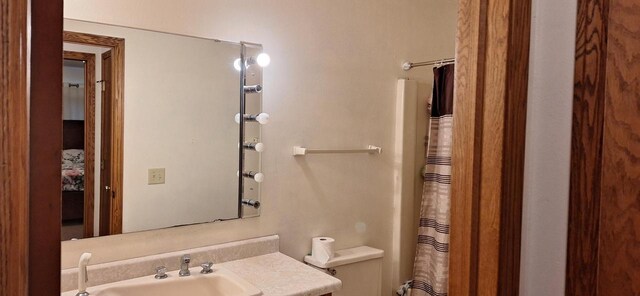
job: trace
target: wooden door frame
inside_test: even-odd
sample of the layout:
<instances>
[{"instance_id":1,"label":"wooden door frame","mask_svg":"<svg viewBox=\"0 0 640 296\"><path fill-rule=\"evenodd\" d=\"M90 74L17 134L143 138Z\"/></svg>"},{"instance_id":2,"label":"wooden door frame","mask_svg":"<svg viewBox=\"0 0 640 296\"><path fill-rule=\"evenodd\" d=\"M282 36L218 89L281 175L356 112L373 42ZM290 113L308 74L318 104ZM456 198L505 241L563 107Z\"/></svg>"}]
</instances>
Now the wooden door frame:
<instances>
[{"instance_id":1,"label":"wooden door frame","mask_svg":"<svg viewBox=\"0 0 640 296\"><path fill-rule=\"evenodd\" d=\"M607 70L607 51L609 8L609 0L578 0L575 61L572 132L571 145L571 158L568 239L567 246L566 295L597 295L601 203L603 148Z\"/></svg>"},{"instance_id":2,"label":"wooden door frame","mask_svg":"<svg viewBox=\"0 0 640 296\"><path fill-rule=\"evenodd\" d=\"M27 100L29 107L29 125L28 129L29 139L29 196L26 201L29 205L29 254L27 258L29 275L28 286L28 295L50 295L60 290L61 212L61 172L60 168L62 147L62 93L61 89L63 52L61 39L63 7L63 0L30 0L30 9L27 13L31 35L26 39L30 62L29 71L27 78L29 82L29 96ZM9 273L14 271L9 270L0 272ZM23 1L9 0L14 3Z\"/></svg>"},{"instance_id":3,"label":"wooden door frame","mask_svg":"<svg viewBox=\"0 0 640 296\"><path fill-rule=\"evenodd\" d=\"M566 295L597 295L598 248L602 168L605 100L607 45L608 0L579 0L577 19L573 106L571 148L571 159L567 256L565 287Z\"/></svg>"},{"instance_id":4,"label":"wooden door frame","mask_svg":"<svg viewBox=\"0 0 640 296\"><path fill-rule=\"evenodd\" d=\"M85 173L84 178L84 211L83 218L84 238L94 237L94 216L95 186L95 115L96 106L95 97L95 71L96 67L95 58L95 54L72 51L64 51L63 58L68 60L83 61L85 64L84 73L85 86L84 135L85 167L84 168Z\"/></svg>"},{"instance_id":5,"label":"wooden door frame","mask_svg":"<svg viewBox=\"0 0 640 296\"><path fill-rule=\"evenodd\" d=\"M450 295L516 295L518 287L522 173L527 76L530 21L530 0L459 0L459 9L456 54L457 63L455 93L453 166L450 277ZM21 95L8 96L3 88L0 106L10 106L18 112L8 117L18 129L2 135L2 143L12 142L12 154L0 153L4 160L18 156L0 171L4 174L11 172L12 178L0 185L5 195L8 187L12 207L7 209L11 215L2 215L0 230L11 235L11 244L16 248L2 249L1 256L15 261L0 261L0 282L15 284L0 291L4 295L26 295L27 288L36 295L56 294L60 287L60 219L59 178L53 180L57 186L37 186L43 181L26 174L24 166L25 154L30 155L29 169L59 174L60 154L49 152L61 148L61 140L35 145L24 138L31 133L43 130L51 133L62 114L57 109L62 94L57 94L61 82L62 30L62 0L31 0L31 11L23 4L0 10L3 20L12 20L9 27L2 21L1 32L14 32L9 43L0 43L3 51L10 49L19 51L22 55L11 55L19 60L31 51L30 94L15 84L9 85ZM28 81L26 59L16 67L1 70L2 75L15 75L15 81ZM24 114L30 100L42 99L46 93L47 101L38 112L31 111L31 125ZM29 205L29 222L38 226L29 227L29 239L25 238L25 205ZM0 5L15 4L24 1L0 0ZM37 72L41 68L59 69L55 73ZM487 164L497 164L483 177ZM28 265L29 276L38 281L28 281L24 267ZM482 182L489 176L498 177L489 184ZM20 248L29 241L29 255ZM31 21L31 35L27 36L27 20ZM29 197L25 191L25 184L29 184ZM113 82L122 86L123 78ZM33 156L44 151L40 158ZM41 119L52 117L52 122ZM3 116L8 113L0 107ZM492 260L498 264L486 264Z\"/></svg>"},{"instance_id":6,"label":"wooden door frame","mask_svg":"<svg viewBox=\"0 0 640 296\"><path fill-rule=\"evenodd\" d=\"M28 80L27 76L29 59L27 54L29 35L27 27L28 3L23 1L0 0L0 126L0 188L0 296L27 295L28 283L29 205L28 201L29 187L29 142L28 127L29 123L28 104Z\"/></svg>"},{"instance_id":7,"label":"wooden door frame","mask_svg":"<svg viewBox=\"0 0 640 296\"><path fill-rule=\"evenodd\" d=\"M103 88L101 94L103 105L101 109L102 114L101 129L101 135L113 135L111 118L113 113L111 107L103 103L107 101L112 101L112 94L109 88L105 86L113 75L112 71L113 67L112 51L108 50L100 55L101 65L101 85ZM110 197L111 193L105 190L100 192L100 203L99 236L117 234L113 232L113 223L114 218L113 211L113 203ZM108 151L110 156L113 148L110 141L104 141L109 137L103 137L100 145L102 153L101 156L101 163L110 163L112 159L104 158ZM106 179L110 182L105 182L106 172L113 173L111 164L108 171L106 168L101 168L100 188L111 185L111 176ZM107 65L105 56L109 58L108 67Z\"/></svg>"},{"instance_id":8,"label":"wooden door frame","mask_svg":"<svg viewBox=\"0 0 640 296\"><path fill-rule=\"evenodd\" d=\"M64 31L63 34L63 42L111 48L113 62L112 72L113 80L111 85L110 85L113 97L111 108L112 112L112 145L111 162L112 172L111 176L112 184L111 188L113 196L112 207L110 221L111 221L110 234L122 234L123 186L123 174L124 104L124 52L125 40L121 38L111 37L92 34Z\"/></svg>"},{"instance_id":9,"label":"wooden door frame","mask_svg":"<svg viewBox=\"0 0 640 296\"><path fill-rule=\"evenodd\" d=\"M519 294L520 247L524 165L524 157L531 15L531 0L460 0L456 44L456 79L455 84L452 169L451 230L450 242L449 295L515 295Z\"/></svg>"}]
</instances>

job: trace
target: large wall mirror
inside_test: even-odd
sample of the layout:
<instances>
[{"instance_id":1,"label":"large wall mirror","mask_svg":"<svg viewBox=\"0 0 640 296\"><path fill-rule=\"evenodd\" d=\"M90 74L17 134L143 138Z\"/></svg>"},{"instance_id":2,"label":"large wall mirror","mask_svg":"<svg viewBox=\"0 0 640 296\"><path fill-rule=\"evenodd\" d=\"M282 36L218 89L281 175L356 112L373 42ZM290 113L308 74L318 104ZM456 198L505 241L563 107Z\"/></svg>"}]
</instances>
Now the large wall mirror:
<instances>
[{"instance_id":1,"label":"large wall mirror","mask_svg":"<svg viewBox=\"0 0 640 296\"><path fill-rule=\"evenodd\" d=\"M241 92L241 84L262 85L262 69L251 66L251 59L263 52L260 45L238 43L179 35L112 25L64 19L63 116L62 199L62 240L79 239L259 215L259 184L254 176L260 172L260 125L254 115L261 114L261 95L257 92ZM245 120L238 120L240 102L243 97L246 102ZM245 67L239 67L239 59L245 60ZM239 171L253 174L241 177ZM238 170L243 162L246 169Z\"/></svg>"}]
</instances>

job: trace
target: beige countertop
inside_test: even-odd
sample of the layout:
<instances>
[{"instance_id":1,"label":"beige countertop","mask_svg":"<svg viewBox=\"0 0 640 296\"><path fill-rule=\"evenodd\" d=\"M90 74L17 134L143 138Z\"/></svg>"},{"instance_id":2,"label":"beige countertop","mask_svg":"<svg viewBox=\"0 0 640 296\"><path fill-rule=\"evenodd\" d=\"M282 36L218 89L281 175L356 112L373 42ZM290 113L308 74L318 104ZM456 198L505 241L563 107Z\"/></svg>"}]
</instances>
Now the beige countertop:
<instances>
[{"instance_id":1,"label":"beige countertop","mask_svg":"<svg viewBox=\"0 0 640 296\"><path fill-rule=\"evenodd\" d=\"M218 264L223 267L235 273L258 288L263 292L263 296L292 296L305 295L314 296L327 294L340 290L342 285L341 281L312 267L298 261L278 252Z\"/></svg>"}]
</instances>

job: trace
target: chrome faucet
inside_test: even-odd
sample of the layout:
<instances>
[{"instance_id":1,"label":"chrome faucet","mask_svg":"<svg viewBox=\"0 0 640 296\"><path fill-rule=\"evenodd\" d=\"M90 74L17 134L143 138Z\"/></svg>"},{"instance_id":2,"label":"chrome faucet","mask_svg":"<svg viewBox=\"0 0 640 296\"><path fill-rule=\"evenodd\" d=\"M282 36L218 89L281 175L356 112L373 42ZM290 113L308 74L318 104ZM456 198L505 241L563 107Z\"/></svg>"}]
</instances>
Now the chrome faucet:
<instances>
[{"instance_id":1,"label":"chrome faucet","mask_svg":"<svg viewBox=\"0 0 640 296\"><path fill-rule=\"evenodd\" d=\"M179 277L190 276L189 266L190 260L191 262L190 255L188 254L186 254L182 256L180 261L181 265L179 273Z\"/></svg>"}]
</instances>

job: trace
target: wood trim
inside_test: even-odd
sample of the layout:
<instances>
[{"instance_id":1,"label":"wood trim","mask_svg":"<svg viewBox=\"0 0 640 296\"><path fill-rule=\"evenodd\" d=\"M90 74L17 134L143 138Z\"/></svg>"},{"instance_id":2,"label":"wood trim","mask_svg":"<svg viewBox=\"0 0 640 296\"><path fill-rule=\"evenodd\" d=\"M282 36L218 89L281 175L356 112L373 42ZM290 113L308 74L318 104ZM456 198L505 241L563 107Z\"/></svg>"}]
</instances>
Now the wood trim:
<instances>
[{"instance_id":1,"label":"wood trim","mask_svg":"<svg viewBox=\"0 0 640 296\"><path fill-rule=\"evenodd\" d=\"M637 103L639 95L637 77L640 70L636 53L640 45L637 38L639 25L637 4L633 1L617 0L580 0L578 6L573 117L568 243L567 250L566 293L570 295L638 295L639 259L637 225L640 217L639 204L640 186L637 160L640 156L640 144L638 131L640 107Z\"/></svg>"},{"instance_id":2,"label":"wood trim","mask_svg":"<svg viewBox=\"0 0 640 296\"><path fill-rule=\"evenodd\" d=\"M66 51L66 49L63 53L63 59L73 60L80 61L84 61L86 62L90 60L93 60L95 65L95 54L89 53L80 52L72 51ZM86 79L86 74L85 77Z\"/></svg>"},{"instance_id":3,"label":"wood trim","mask_svg":"<svg viewBox=\"0 0 640 296\"><path fill-rule=\"evenodd\" d=\"M62 58L63 54L61 38L62 30L63 0L31 0L31 10L30 95L30 128L29 199L29 278L38 280L29 281L29 295L50 295L55 291L60 291L60 273L61 191L60 168L62 141L62 94L61 90L62 74Z\"/></svg>"},{"instance_id":4,"label":"wood trim","mask_svg":"<svg viewBox=\"0 0 640 296\"><path fill-rule=\"evenodd\" d=\"M484 89L484 63L486 35L486 3L482 1L459 1L458 23L456 39L456 61L454 94L454 113L453 136L454 142L452 154L452 185L450 251L449 276L449 295L477 295L478 241L478 212L480 191L480 178L482 150L482 133Z\"/></svg>"},{"instance_id":5,"label":"wood trim","mask_svg":"<svg viewBox=\"0 0 640 296\"><path fill-rule=\"evenodd\" d=\"M494 1L460 0L456 55L457 66L455 92L453 137L454 141L452 181L450 260L450 275L449 294L454 295L517 295L519 288L520 239L526 115L526 104L528 81L531 1L504 0Z\"/></svg>"},{"instance_id":6,"label":"wood trim","mask_svg":"<svg viewBox=\"0 0 640 296\"><path fill-rule=\"evenodd\" d=\"M113 175L112 180L115 199L112 205L112 234L121 234L123 229L122 225L123 197L123 178L124 120L124 52L124 39L118 39L121 41L112 49L113 69L113 82L111 86L113 95L112 116L112 130L113 134L112 143L113 147L112 154L112 167Z\"/></svg>"},{"instance_id":7,"label":"wood trim","mask_svg":"<svg viewBox=\"0 0 640 296\"><path fill-rule=\"evenodd\" d=\"M640 57L638 53L640 49L640 7L637 0L610 0L608 4L607 29L607 43L606 77L601 169L602 173L599 224L599 249L597 271L598 278L597 295L640 295L640 79Z\"/></svg>"},{"instance_id":8,"label":"wood trim","mask_svg":"<svg viewBox=\"0 0 640 296\"><path fill-rule=\"evenodd\" d=\"M95 54L69 51L64 51L64 59L76 60L85 62L85 109L84 130L85 169L84 208L83 222L84 228L84 238L94 237L94 214L95 192L95 186L92 185L86 186L86 184L95 184L95 115L96 107L95 96L96 92L95 85L95 72L96 64L95 59Z\"/></svg>"},{"instance_id":9,"label":"wood trim","mask_svg":"<svg viewBox=\"0 0 640 296\"><path fill-rule=\"evenodd\" d=\"M28 135L28 100L27 93L28 37L27 22L28 18L27 1L0 0L0 162L0 296L27 295L28 287L28 245L29 241L28 194L29 190L28 157L29 140Z\"/></svg>"},{"instance_id":10,"label":"wood trim","mask_svg":"<svg viewBox=\"0 0 640 296\"><path fill-rule=\"evenodd\" d=\"M529 56L531 28L531 1L511 0L508 21L509 28L505 62L506 69L504 78L505 80L506 96L501 104L504 104L503 126L502 162L502 191L500 221L499 262L499 271L497 283L499 295L519 295L521 236L525 155L529 60Z\"/></svg>"},{"instance_id":11,"label":"wood trim","mask_svg":"<svg viewBox=\"0 0 640 296\"><path fill-rule=\"evenodd\" d=\"M63 41L65 42L81 44L98 46L116 48L124 45L124 39L120 38L86 33L73 32L69 31L63 31Z\"/></svg>"},{"instance_id":12,"label":"wood trim","mask_svg":"<svg viewBox=\"0 0 640 296\"><path fill-rule=\"evenodd\" d=\"M640 38L640 7L637 0L610 0L608 4L607 29L607 43L606 77L601 170L601 188L599 225L599 249L597 271L598 278L597 295L640 295L640 82L638 78L640 74Z\"/></svg>"},{"instance_id":13,"label":"wood trim","mask_svg":"<svg viewBox=\"0 0 640 296\"><path fill-rule=\"evenodd\" d=\"M112 37L83 33L63 31L63 41L73 43L105 47L110 47L112 52L113 64L113 82L111 86L113 95L112 118L113 129L112 148L112 188L115 196L113 202L111 234L122 234L123 179L124 119L124 52L125 40L121 38Z\"/></svg>"},{"instance_id":14,"label":"wood trim","mask_svg":"<svg viewBox=\"0 0 640 296\"><path fill-rule=\"evenodd\" d=\"M570 188L569 199L569 216L566 277L566 295L597 295L598 248L602 167L602 149L605 96L607 47L608 0L578 0L578 6L574 82L573 122L572 126Z\"/></svg>"}]
</instances>

